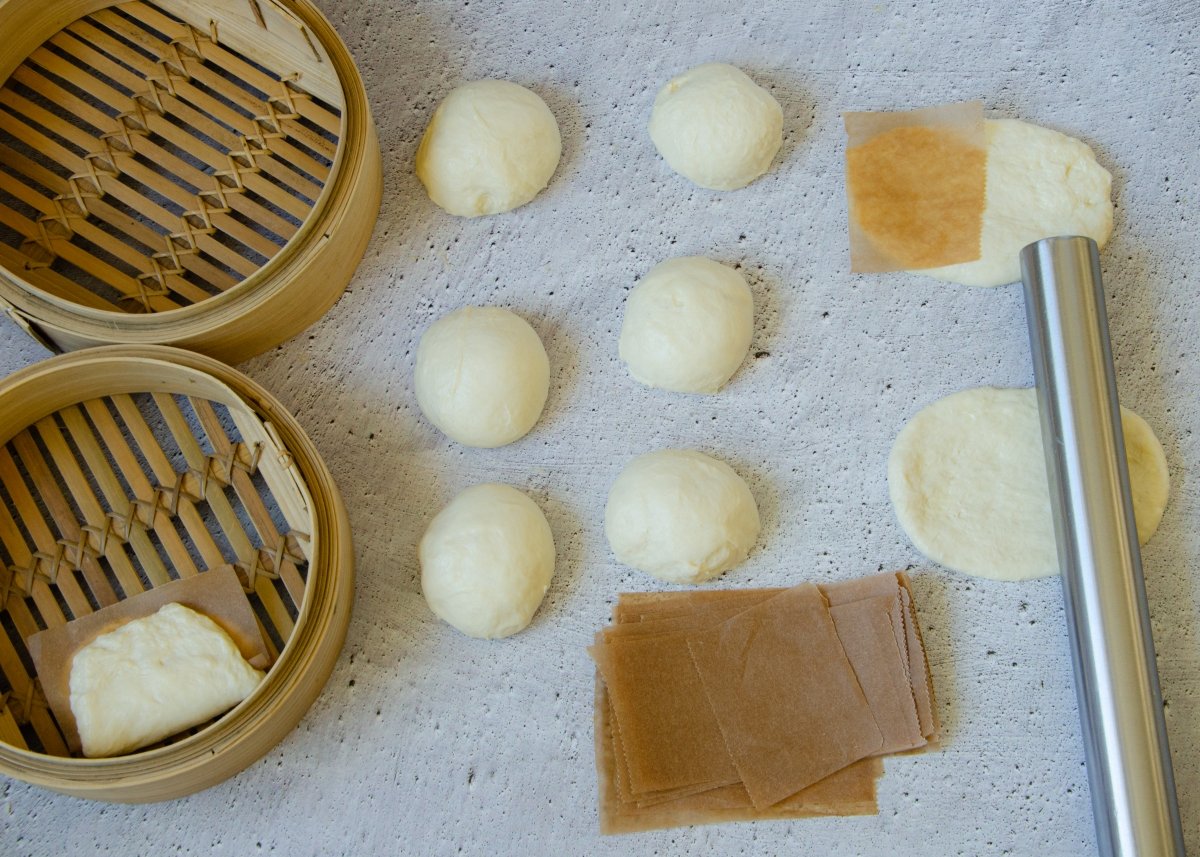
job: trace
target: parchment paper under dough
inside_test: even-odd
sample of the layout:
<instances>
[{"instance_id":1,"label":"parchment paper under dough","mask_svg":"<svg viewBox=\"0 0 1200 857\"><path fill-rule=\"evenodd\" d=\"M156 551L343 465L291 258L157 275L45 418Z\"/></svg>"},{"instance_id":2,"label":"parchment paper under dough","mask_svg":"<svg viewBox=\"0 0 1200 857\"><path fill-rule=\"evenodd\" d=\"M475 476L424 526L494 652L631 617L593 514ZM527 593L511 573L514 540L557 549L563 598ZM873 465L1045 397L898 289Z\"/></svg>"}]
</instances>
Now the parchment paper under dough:
<instances>
[{"instance_id":1,"label":"parchment paper under dough","mask_svg":"<svg viewBox=\"0 0 1200 857\"><path fill-rule=\"evenodd\" d=\"M900 523L915 546L932 560L964 573L999 580L1019 580L1056 575L1059 570L1035 389L976 388L956 393L923 409L906 424L894 443L888 465L889 492ZM1155 533L1166 505L1170 481L1162 446L1144 419L1122 407L1125 440L1139 541L1144 544Z\"/></svg>"}]
</instances>

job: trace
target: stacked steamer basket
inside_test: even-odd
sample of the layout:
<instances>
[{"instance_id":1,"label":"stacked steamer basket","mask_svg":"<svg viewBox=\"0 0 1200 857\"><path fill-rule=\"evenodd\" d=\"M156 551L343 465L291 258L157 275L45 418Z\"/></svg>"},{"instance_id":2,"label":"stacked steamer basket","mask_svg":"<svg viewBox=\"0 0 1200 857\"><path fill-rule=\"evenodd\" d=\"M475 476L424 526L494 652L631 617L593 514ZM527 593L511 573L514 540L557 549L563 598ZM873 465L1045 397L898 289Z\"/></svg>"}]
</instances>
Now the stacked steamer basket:
<instances>
[{"instance_id":1,"label":"stacked steamer basket","mask_svg":"<svg viewBox=\"0 0 1200 857\"><path fill-rule=\"evenodd\" d=\"M361 79L348 52L326 20L305 0L162 0L115 3L98 0L6 0L0 11L0 271L0 306L54 351L108 343L181 345L233 363L263 351L303 330L328 309L344 289L368 241L381 196L379 150Z\"/></svg>"},{"instance_id":2,"label":"stacked steamer basket","mask_svg":"<svg viewBox=\"0 0 1200 857\"><path fill-rule=\"evenodd\" d=\"M167 800L211 786L260 758L296 724L328 678L344 640L352 601L353 559L346 514L327 468L294 419L267 392L225 364L264 351L312 324L342 293L369 239L381 196L379 151L360 76L334 30L306 0L159 0L116 4L99 0L8 0L0 6L0 308L54 351L110 345L53 358L0 381L0 773L78 796L121 801ZM67 731L49 708L26 641L42 628L57 627L158 585L233 565L273 659L262 685L240 705L209 723L127 756L89 760L71 753Z\"/></svg>"},{"instance_id":3,"label":"stacked steamer basket","mask_svg":"<svg viewBox=\"0 0 1200 857\"><path fill-rule=\"evenodd\" d=\"M275 399L240 373L199 354L155 346L119 346L71 354L21 370L0 385L0 463L0 548L6 559L0 590L6 596L0 615L0 671L6 686L0 698L0 772L74 795L131 801L172 798L210 786L252 763L292 728L324 684L343 642L352 600L352 553L346 513L329 474L308 438ZM173 579L194 575L232 563L253 607L274 663L262 684L246 701L208 726L146 751L107 759L73 758L36 679L24 641L42 627L54 626Z\"/></svg>"}]
</instances>

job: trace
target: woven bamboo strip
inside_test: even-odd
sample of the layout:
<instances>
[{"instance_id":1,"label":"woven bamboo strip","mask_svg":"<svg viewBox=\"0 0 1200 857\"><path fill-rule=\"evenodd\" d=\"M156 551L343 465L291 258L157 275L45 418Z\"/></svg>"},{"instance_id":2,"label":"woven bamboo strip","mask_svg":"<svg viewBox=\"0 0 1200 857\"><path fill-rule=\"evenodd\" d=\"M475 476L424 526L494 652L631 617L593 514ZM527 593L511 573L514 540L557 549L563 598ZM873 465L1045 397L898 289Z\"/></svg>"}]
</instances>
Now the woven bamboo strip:
<instances>
[{"instance_id":1,"label":"woven bamboo strip","mask_svg":"<svg viewBox=\"0 0 1200 857\"><path fill-rule=\"evenodd\" d=\"M261 167L284 185L312 183L312 178L328 172L322 163L289 143L280 132L247 117L181 76L171 74L169 68L151 61L85 21L80 21L51 40L51 44L130 90L134 99L151 113L140 112L138 118L155 113L176 116L230 152L247 151L246 141L250 141L280 157L263 159ZM55 72L75 81L89 91L99 87L94 74L68 63L55 66ZM30 58L40 64L47 61L40 50ZM197 155L203 156L193 140L190 145ZM139 69L141 74L129 72L124 65ZM270 198L276 205L281 196L275 195ZM224 151L213 149L220 156Z\"/></svg>"},{"instance_id":2,"label":"woven bamboo strip","mask_svg":"<svg viewBox=\"0 0 1200 857\"><path fill-rule=\"evenodd\" d=\"M10 114L0 111L0 127L31 147L52 158L72 173L72 184L78 187L74 195L84 200L105 194L109 194L134 210L138 211L168 230L188 227L178 215L151 200L138 190L125 184L103 168L97 168L96 160L81 158L45 135ZM198 246L206 251L222 252L226 249L203 233L191 230ZM0 100L5 96L0 89ZM189 237L185 230L184 237Z\"/></svg>"},{"instance_id":3,"label":"woven bamboo strip","mask_svg":"<svg viewBox=\"0 0 1200 857\"><path fill-rule=\"evenodd\" d=\"M153 584L169 581L172 577L150 537L148 526L140 519L138 506L128 498L118 478L79 408L72 407L60 411L58 415L66 427L88 473L102 494L103 506L99 497L91 496L97 515L106 523L95 525L105 527L111 535L125 542L132 548L138 563ZM53 451L61 444L60 451L55 454L59 469L65 474L69 467L77 473L71 483L89 485L61 435L49 437L43 432L44 443ZM136 575L128 581L114 568L126 597L142 589L141 580ZM185 550L180 553L169 553L172 565L183 577L183 570L193 567ZM63 458L63 454L72 455L70 464ZM83 500L77 497L77 504L83 507ZM85 512L91 521L94 514ZM46 420L38 425L53 424ZM90 487L86 493L92 495Z\"/></svg>"},{"instance_id":4,"label":"woven bamboo strip","mask_svg":"<svg viewBox=\"0 0 1200 857\"><path fill-rule=\"evenodd\" d=\"M12 76L34 91L85 120L95 129L95 134L70 132L81 149L95 148L98 138L105 134L113 134L114 120L106 114L93 108L91 112L100 115L94 116L88 113L86 102L52 80L38 66L23 65ZM213 186L214 178L156 143L149 135L123 132L120 137L120 145L127 145L132 153L143 155L148 161L169 172L184 183L198 189ZM244 214L278 235L282 244L296 230L294 224L261 205L238 194L230 193L223 196L231 208ZM179 216L169 213L164 217L154 219L166 228L179 227ZM105 150L105 156L109 161L129 154L111 143ZM227 167L229 163L215 156L207 160L219 167ZM174 129L174 135L186 144L190 138L182 130ZM197 201L193 199L185 207L185 216L191 213ZM108 94L118 101L119 93L111 89ZM161 237L150 246L159 246L164 241ZM65 192L68 196L77 191L72 188ZM92 89L101 89L101 85L94 85ZM180 196L186 202L189 196ZM114 168L121 165L113 162Z\"/></svg>"},{"instance_id":5,"label":"woven bamboo strip","mask_svg":"<svg viewBox=\"0 0 1200 857\"><path fill-rule=\"evenodd\" d=\"M100 260L96 256L71 241L72 235L55 235L42 223L31 220L9 207L0 205L0 223L21 234L27 244L35 244L41 249L37 255L26 255L24 264L28 270L50 265L55 257L60 257L109 284L127 297L135 297L139 292L137 280L124 272ZM96 228L84 223L84 228L78 233L86 237L91 237ZM165 309L174 308L175 304L159 300L155 303Z\"/></svg>"},{"instance_id":6,"label":"woven bamboo strip","mask_svg":"<svg viewBox=\"0 0 1200 857\"><path fill-rule=\"evenodd\" d=\"M150 252L151 266L157 258L160 267L178 265L194 274L202 282L222 291L238 282L223 269L211 264L197 253L179 253L167 233L156 230L97 196L82 197L80 187L7 146L0 144L0 162L13 171L13 179L26 186L22 193L38 193L51 207L71 206L76 210L86 210L89 215L127 235L136 242L151 251L156 247L166 247L158 252Z\"/></svg>"},{"instance_id":7,"label":"woven bamboo strip","mask_svg":"<svg viewBox=\"0 0 1200 857\"><path fill-rule=\"evenodd\" d=\"M307 535L307 524L312 518L312 499L303 483L296 480L290 457L285 457L287 462L270 455L262 455L259 461L261 473L291 530L297 537L297 546L306 558L311 558L312 545ZM239 409L230 409L229 414L244 442L260 443L267 448L281 448L285 446L277 436L272 423L259 420Z\"/></svg>"},{"instance_id":8,"label":"woven bamboo strip","mask_svg":"<svg viewBox=\"0 0 1200 857\"><path fill-rule=\"evenodd\" d=\"M305 92L289 88L286 80L271 78L259 72L257 83L263 84L264 101L242 86L234 84L204 64L206 60L225 71L233 71L232 66L240 66L236 56L184 24L173 24L170 29L176 43L185 44L199 56L193 59L176 49L175 54L180 70L249 114L259 129L284 133L282 142L288 146L288 154L283 158L320 182L329 177L329 169L324 163L290 147L294 141L326 161L331 161L336 153L336 143L298 121L302 116L309 117L326 132L336 134L342 119L324 109L311 110L312 98ZM100 12L93 18L107 25L113 14ZM241 62L240 67L251 68L246 62Z\"/></svg>"},{"instance_id":9,"label":"woven bamboo strip","mask_svg":"<svg viewBox=\"0 0 1200 857\"><path fill-rule=\"evenodd\" d=\"M32 726L36 735L48 752L65 755L68 750L55 720L44 704L44 696L36 679L29 676L14 645L7 635L0 633L0 665L12 688L7 701L20 706L20 718L15 711L11 711L14 721L25 722ZM42 629L30 611L28 603L20 591L10 591L3 608L23 641ZM52 624L63 624L65 620L55 605ZM49 593L47 585L42 580L39 587L52 602L54 596ZM18 746L28 747L23 735ZM6 705L4 710L10 710L16 706ZM39 610L45 618L46 612Z\"/></svg>"},{"instance_id":10,"label":"woven bamboo strip","mask_svg":"<svg viewBox=\"0 0 1200 857\"><path fill-rule=\"evenodd\" d=\"M128 4L147 12L138 16L144 20L154 17L171 42L165 42L144 30L141 20L137 24L112 10L103 10L89 17L87 24L97 24L139 45L181 74L204 85L254 118L285 133L289 139L297 141L326 160L332 160L337 145L297 121L302 115L332 134L337 134L340 124L340 116L312 103L311 95L291 89L286 82L266 75L186 24L172 21L145 4ZM312 161L314 171L307 174L322 182L328 177L328 167L318 161ZM240 86L215 71L214 67L238 78L244 84ZM247 89L246 84L262 92L262 99ZM124 59L130 52L122 51L118 59ZM143 64L143 71L152 71Z\"/></svg>"},{"instance_id":11,"label":"woven bamboo strip","mask_svg":"<svg viewBox=\"0 0 1200 857\"><path fill-rule=\"evenodd\" d=\"M9 179L13 184L5 187L9 192L49 215L66 216L76 215L93 217L100 222L108 224L150 252L162 245L165 237L164 233L150 227L143 221L113 207L97 196L84 196L78 184L72 185L69 179L33 161L10 147L0 144L0 160L11 172ZM59 209L66 209L65 214L59 213Z\"/></svg>"},{"instance_id":12,"label":"woven bamboo strip","mask_svg":"<svg viewBox=\"0 0 1200 857\"><path fill-rule=\"evenodd\" d=\"M19 251L0 242L0 265L14 271L19 271L21 276L32 285L48 294L65 301L104 311L123 312L122 308L48 268L29 268L29 258ZM0 205L0 218L4 218L8 209Z\"/></svg>"},{"instance_id":13,"label":"woven bamboo strip","mask_svg":"<svg viewBox=\"0 0 1200 857\"><path fill-rule=\"evenodd\" d=\"M262 567L260 553L244 530L219 481L211 480L203 489L205 499L220 524L223 533L234 549L241 567L279 634L285 640L291 635L293 624L286 607L268 577L257 573ZM192 432L187 420L174 398L163 394L154 394L154 400L190 468L198 472L207 472L213 463L204 453Z\"/></svg>"},{"instance_id":14,"label":"woven bamboo strip","mask_svg":"<svg viewBox=\"0 0 1200 857\"><path fill-rule=\"evenodd\" d=\"M173 236L190 238L195 232L186 221L186 214L195 202L194 195L174 181L153 169L117 152L106 152L112 155L108 162L115 168L175 203L185 212L184 218L176 217L176 224L183 230ZM80 137L85 140L91 140L89 135L77 133L75 126L62 120L40 107L6 90L0 90L0 102L20 102L22 116L33 120L60 136L67 137ZM211 214L212 221L227 227L221 230L268 258L279 249L276 244L248 227L224 215ZM102 189L112 188L114 176L109 175L103 185L98 175L96 185ZM221 261L227 264L238 261L241 257L227 253L221 255ZM202 181L206 175L176 159L186 170L193 170ZM163 160L168 161L175 157L163 154ZM140 255L136 261L144 265ZM221 244L215 244L213 248L221 248Z\"/></svg>"},{"instance_id":15,"label":"woven bamboo strip","mask_svg":"<svg viewBox=\"0 0 1200 857\"><path fill-rule=\"evenodd\" d=\"M94 136L6 88L0 91L0 102L10 106L20 122L28 127L27 117L85 152L81 157L59 148L54 158L75 175L92 179L93 184L105 190L113 190L114 181L101 183L102 176L112 179L122 172L176 205L186 215L196 212L196 195L176 176L166 175L128 156L130 151L148 147L140 139L142 135L122 127L97 141ZM266 247L265 255L273 255L279 248L272 242L264 242L263 236L214 207L203 211L214 224L248 246ZM214 179L171 153L152 146L155 150L151 162L169 173L172 167L201 185L212 185ZM172 235L189 238L195 231L181 215L154 218L177 229ZM58 67L68 71L74 67L52 54L43 51L34 56L44 60L49 72ZM194 144L194 138L169 123L163 123L164 136L175 136L181 144ZM272 186L274 200L295 206L303 204ZM30 126L23 136L10 129L20 139L43 134ZM206 248L215 255L221 245L213 243ZM119 137L122 145L118 146L109 141ZM228 265L233 257L224 257L221 261ZM229 167L227 160L217 166Z\"/></svg>"},{"instance_id":16,"label":"woven bamboo strip","mask_svg":"<svg viewBox=\"0 0 1200 857\"><path fill-rule=\"evenodd\" d=\"M206 457L195 440L184 416L170 396L159 396L154 400L192 470L177 482L181 492L177 500L180 516L197 546L206 554L205 558L211 567L226 562L213 540L211 533L198 514L190 498L197 496L209 506L217 517L223 533L235 553L234 561L248 575L254 568L262 566L259 551L250 542L223 492L222 480L214 479L202 486L195 473L212 472L212 460ZM137 406L127 397L113 397L113 401L160 482L177 476ZM282 604L268 605L272 619L282 616L287 621L276 629L285 640L290 632L291 623ZM278 602L278 596L272 588L265 594Z\"/></svg>"},{"instance_id":17,"label":"woven bamboo strip","mask_svg":"<svg viewBox=\"0 0 1200 857\"><path fill-rule=\"evenodd\" d=\"M128 145L131 152L142 155L152 163L170 172L197 191L213 185L214 178L157 143L155 137L147 134L132 133L123 127L117 133L112 130L116 120L59 84L40 67L32 64L25 64L18 68L11 78L62 108L70 111L76 119L91 128L89 143L80 148L95 148L98 140L106 134L118 134L120 145ZM226 198L232 209L242 213L278 236L282 244L295 230L295 225L267 208L238 194L227 194ZM124 103L128 100L115 90L107 90L104 84L95 83L90 88L97 90L96 95L109 95L113 100ZM214 155L207 160L217 168L228 168L228 161ZM118 146L111 143L105 153L113 157L123 154ZM178 134L186 144L188 136L180 130ZM160 239L150 246L162 244Z\"/></svg>"},{"instance_id":18,"label":"woven bamboo strip","mask_svg":"<svg viewBox=\"0 0 1200 857\"><path fill-rule=\"evenodd\" d=\"M28 748L12 710L8 707L7 700L0 699L0 743L7 743L13 746Z\"/></svg>"},{"instance_id":19,"label":"woven bamboo strip","mask_svg":"<svg viewBox=\"0 0 1200 857\"><path fill-rule=\"evenodd\" d=\"M29 723L47 751L54 755L66 755L68 751L57 725L45 704L44 696L35 680L27 675L16 652L5 634L0 639L0 667L8 678L12 688L5 702L5 709L12 709L14 700L18 700L22 710L22 719ZM18 746L27 746L23 736Z\"/></svg>"},{"instance_id":20,"label":"woven bamboo strip","mask_svg":"<svg viewBox=\"0 0 1200 857\"><path fill-rule=\"evenodd\" d=\"M6 505L0 502L0 540L13 563L5 572L4 599L0 607L9 615L23 640L44 627L54 627L64 624L67 620L45 577L32 571L38 567L38 562ZM12 689L10 693L21 700L32 700L36 689L7 635L0 633L0 665ZM23 719L30 723L47 752L56 755L66 755L68 751L57 725L45 707L34 706L32 710L23 710ZM0 448L0 481L10 482L15 474L3 477L12 462L6 448ZM41 624L31 614L26 598L32 600L42 618ZM20 569L28 569L27 581L14 579ZM23 736L16 746L28 747Z\"/></svg>"},{"instance_id":21,"label":"woven bamboo strip","mask_svg":"<svg viewBox=\"0 0 1200 857\"><path fill-rule=\"evenodd\" d=\"M100 228L89 219L90 211L79 212L74 206L64 206L62 202L45 198L8 174L0 172L0 188L41 213L38 224L40 235L45 236L37 242L49 252L53 252L60 241L70 241L75 233L135 270L145 267L146 255L128 242ZM208 298L208 294L180 278L172 277L168 288L194 301ZM158 308L165 309L175 308L180 305L165 298L157 298Z\"/></svg>"},{"instance_id":22,"label":"woven bamboo strip","mask_svg":"<svg viewBox=\"0 0 1200 857\"><path fill-rule=\"evenodd\" d=\"M119 310L118 306L49 268L36 266L26 254L0 242L0 262L21 273L22 277L44 289L48 293L65 300L100 309ZM0 223L32 241L32 235L38 235L36 224L6 206L0 205Z\"/></svg>"},{"instance_id":23,"label":"woven bamboo strip","mask_svg":"<svg viewBox=\"0 0 1200 857\"><path fill-rule=\"evenodd\" d=\"M83 517L79 535L79 543L89 550L105 557L126 597L141 591L145 588L124 547L126 543L134 550L134 554L152 586L168 582L171 577L144 532L139 533L132 527L128 533L129 538L125 538L124 528L106 513L53 418L48 417L35 424L38 432L54 466ZM104 579L105 588L112 591L111 585ZM120 597L113 591L113 604ZM100 600L93 584L93 594Z\"/></svg>"},{"instance_id":24,"label":"woven bamboo strip","mask_svg":"<svg viewBox=\"0 0 1200 857\"><path fill-rule=\"evenodd\" d=\"M294 533L280 534L274 523L258 490L254 485L248 472L235 466L231 471L231 482L239 499L246 510L262 542L274 560L272 573L282 580L294 604L298 609L302 602L305 583L298 570L296 563L306 561L305 557L297 555L289 543L296 543L297 537ZM205 399L191 398L190 402L209 441L217 456L232 456L235 452L234 444L227 435L211 403Z\"/></svg>"},{"instance_id":25,"label":"woven bamboo strip","mask_svg":"<svg viewBox=\"0 0 1200 857\"><path fill-rule=\"evenodd\" d=\"M184 481L179 479L136 403L129 396L114 396L111 400L144 456L155 478L162 485L174 484L184 487ZM172 498L177 505L177 514L207 568L215 568L233 559L225 557L188 493L182 490L174 492ZM104 435L118 461L124 461L122 468L129 478L135 472L141 474L141 464L130 460L134 455L114 422L110 428L104 417L108 410L99 403L87 403L85 407ZM273 659L279 653L259 618L260 629L264 631L264 642ZM130 480L135 490L151 489L148 482L139 485Z\"/></svg>"},{"instance_id":26,"label":"woven bamboo strip","mask_svg":"<svg viewBox=\"0 0 1200 857\"><path fill-rule=\"evenodd\" d=\"M97 28L85 18L63 32L61 46L68 46L67 35L115 60L140 72L142 91L148 85L154 89L154 98L165 107L170 107L170 97L188 104L201 115L210 117L226 129L225 135L233 134L262 143L269 138L272 150L280 157L278 168L271 173L289 187L295 181L312 183L313 178L322 181L328 175L328 167L321 161L291 143L278 123L277 114L265 104L259 104L266 112L262 115L253 107L248 107L244 113L197 86L192 79L192 67L203 68L198 61L187 64L177 52L173 62L165 58L153 61ZM328 141L300 125L298 141L319 154L332 158L333 151ZM235 151L243 145L238 137L212 137ZM135 94L141 92L133 87L138 75L122 75ZM72 54L78 54L79 47L69 47ZM211 120L203 124L211 129Z\"/></svg>"},{"instance_id":27,"label":"woven bamboo strip","mask_svg":"<svg viewBox=\"0 0 1200 857\"><path fill-rule=\"evenodd\" d=\"M337 135L340 131L341 117L337 110L296 87L289 86L287 81L272 77L247 61L235 51L228 49L218 41L214 41L183 22L177 22L161 10L147 3L131 2L118 7L126 14L170 37L194 47L198 54L271 98L277 98L328 133ZM103 10L92 17L107 24L107 18L116 17L113 10ZM318 150L331 160L334 155L334 145L323 139L324 148ZM182 28L199 37L193 42ZM281 91L280 96L272 96L274 91ZM138 29L130 25L130 31Z\"/></svg>"},{"instance_id":28,"label":"woven bamboo strip","mask_svg":"<svg viewBox=\"0 0 1200 857\"><path fill-rule=\"evenodd\" d=\"M10 443L28 472L33 490L46 507L58 532L57 545L62 546L60 568L56 584L65 597L73 586L86 598L72 570L78 570L82 573L92 596L102 607L116 603L118 597L98 560L103 557L121 580L128 579L136 580L136 574L122 546L108 539L102 551L95 548L90 530L103 532L104 522L93 517L80 518L60 486L52 468L35 443L31 429L17 435ZM77 609L72 603L72 611L75 617L91 612L91 605L86 601ZM75 489L68 484L68 489L75 495ZM65 482L69 477L59 471Z\"/></svg>"},{"instance_id":29,"label":"woven bamboo strip","mask_svg":"<svg viewBox=\"0 0 1200 857\"><path fill-rule=\"evenodd\" d=\"M187 479L175 471L136 402L130 396L112 396L111 400L162 490L168 493L167 499L173 506L206 566L212 568L230 562L234 558L225 556L196 507L194 497L195 481L189 487Z\"/></svg>"},{"instance_id":30,"label":"woven bamboo strip","mask_svg":"<svg viewBox=\"0 0 1200 857\"><path fill-rule=\"evenodd\" d=\"M0 503L0 540L15 565L8 569L3 602L0 606L9 617L23 640L45 627L59 626L67 621L45 578L31 573L27 582L13 579L19 568L33 569L35 560L7 507ZM0 666L9 682L13 699L32 700L37 692L7 634L0 634ZM22 719L30 724L47 752L57 755L67 755L67 747L55 722L42 705L29 710L22 704ZM32 615L26 597L32 600L42 618L41 625ZM28 747L23 734L15 746Z\"/></svg>"},{"instance_id":31,"label":"woven bamboo strip","mask_svg":"<svg viewBox=\"0 0 1200 857\"><path fill-rule=\"evenodd\" d=\"M7 447L0 451L0 479L18 511L21 521L33 539L36 552L33 558L35 573L44 574L66 603L72 618L92 613L92 607L72 572L75 567L86 567L91 571L87 579L103 578L103 573L89 555L69 556L66 547L54 535L47 521L43 518L31 491L20 474ZM27 430L11 440L33 480L40 477L45 482L34 485L38 495L47 506L53 518L62 520L68 529L62 540L68 543L76 543L78 539L78 526L69 507L49 472L38 464L39 455L26 456L25 452L32 443ZM97 597L102 605L115 603L116 598L110 587L105 601ZM73 523L76 533L68 532Z\"/></svg>"},{"instance_id":32,"label":"woven bamboo strip","mask_svg":"<svg viewBox=\"0 0 1200 857\"><path fill-rule=\"evenodd\" d=\"M0 206L0 223L18 232L31 243L50 242L49 252L62 258L128 296L135 296L139 290L138 281L124 272L101 260L89 252L65 239L60 240L48 239L38 224L6 206ZM36 267L40 262L25 256L25 266Z\"/></svg>"},{"instance_id":33,"label":"woven bamboo strip","mask_svg":"<svg viewBox=\"0 0 1200 857\"><path fill-rule=\"evenodd\" d=\"M34 550L30 548L7 507L0 503L0 540L11 559L12 565L4 571L7 582L5 587L6 597L11 602L9 607L19 606L28 609L22 596L31 597L45 625L52 627L63 624L68 620L50 588L46 575L35 573L39 566ZM38 630L38 623L30 617L29 626Z\"/></svg>"},{"instance_id":34,"label":"woven bamboo strip","mask_svg":"<svg viewBox=\"0 0 1200 857\"><path fill-rule=\"evenodd\" d=\"M88 428L78 410L73 408L62 412L64 419L93 470L97 472L103 469L91 461L95 457L103 458L103 449L109 453L134 496L127 514L138 516L140 520L149 519L148 524L164 547L179 577L192 577L200 572L174 524L170 515L161 507L161 495L150 482L104 401L98 399L84 403L82 407L95 431L94 435ZM119 483L106 490L110 506L116 507L120 487ZM219 550L206 567L216 567ZM102 488L106 483L97 476Z\"/></svg>"},{"instance_id":35,"label":"woven bamboo strip","mask_svg":"<svg viewBox=\"0 0 1200 857\"><path fill-rule=\"evenodd\" d=\"M145 165L135 162L121 165L126 169L119 169L113 158L117 153L111 144L98 151L91 151L97 144L95 138L76 125L9 89L0 90L0 100L20 122L32 128L36 126L71 144L85 154L56 159L65 166L86 166L88 161L95 161L101 170L111 175L115 171L125 173L185 211L194 196L187 188ZM64 62L48 53L43 54L57 64Z\"/></svg>"},{"instance_id":36,"label":"woven bamboo strip","mask_svg":"<svg viewBox=\"0 0 1200 857\"><path fill-rule=\"evenodd\" d=\"M109 194L135 210L139 210L161 225L183 231L171 234L185 241L194 241L197 246L244 276L256 269L252 263L211 238L159 204L151 202L145 194L121 181L95 159L81 158L12 114L0 110L0 127L33 148L52 158L72 172L72 180L84 185L79 194L80 198ZM90 269L98 264L98 260L78 262L79 251L67 242L56 242L55 251L79 267L101 278L117 289L132 295L140 290L137 280L115 269L105 275ZM178 196L181 190L151 170L131 162L131 177L167 197ZM0 90L0 102L4 99L6 90Z\"/></svg>"}]
</instances>

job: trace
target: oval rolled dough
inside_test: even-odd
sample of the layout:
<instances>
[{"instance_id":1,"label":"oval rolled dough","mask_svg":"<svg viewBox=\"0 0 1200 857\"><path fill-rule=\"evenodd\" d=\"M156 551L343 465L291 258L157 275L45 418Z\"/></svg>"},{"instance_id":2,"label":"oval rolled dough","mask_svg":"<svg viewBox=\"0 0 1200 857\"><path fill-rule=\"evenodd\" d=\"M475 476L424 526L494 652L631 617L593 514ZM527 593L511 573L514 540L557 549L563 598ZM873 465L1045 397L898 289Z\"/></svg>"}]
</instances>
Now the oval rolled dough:
<instances>
[{"instance_id":1,"label":"oval rolled dough","mask_svg":"<svg viewBox=\"0 0 1200 857\"><path fill-rule=\"evenodd\" d=\"M901 525L917 549L935 562L971 575L1000 580L1019 580L1056 575L1059 570L1035 389L976 388L955 393L924 408L905 425L893 445L888 465L889 493ZM1148 424L1131 410L1121 408L1139 542L1144 543L1156 532L1167 501L1170 480L1162 447Z\"/></svg>"}]
</instances>

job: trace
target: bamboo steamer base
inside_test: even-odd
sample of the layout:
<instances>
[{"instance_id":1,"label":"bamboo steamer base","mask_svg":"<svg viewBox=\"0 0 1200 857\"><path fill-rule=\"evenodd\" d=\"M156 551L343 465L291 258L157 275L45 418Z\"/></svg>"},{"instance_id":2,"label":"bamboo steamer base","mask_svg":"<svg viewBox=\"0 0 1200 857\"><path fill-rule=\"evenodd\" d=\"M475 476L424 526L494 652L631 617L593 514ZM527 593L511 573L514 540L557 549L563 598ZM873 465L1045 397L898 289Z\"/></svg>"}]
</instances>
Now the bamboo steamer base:
<instances>
[{"instance_id":1,"label":"bamboo steamer base","mask_svg":"<svg viewBox=\"0 0 1200 857\"><path fill-rule=\"evenodd\" d=\"M214 785L260 758L295 726L326 682L344 641L352 604L353 559L347 514L327 468L296 422L275 399L243 375L211 358L171 348L112 346L54 358L14 374L0 385L0 639L0 773L79 797L128 802L173 799ZM72 758L35 675L23 640L41 628L53 627L140 591L223 564L233 564L253 606L274 661L260 687L239 706L207 725L143 751L109 759Z\"/></svg>"},{"instance_id":2,"label":"bamboo steamer base","mask_svg":"<svg viewBox=\"0 0 1200 857\"><path fill-rule=\"evenodd\" d=\"M234 362L261 352L307 328L337 300L363 254L378 212L381 195L380 153L361 78L338 34L308 0L55 0L4 0L0 5L0 192L0 308L51 350L71 350L105 343L174 344Z\"/></svg>"}]
</instances>

